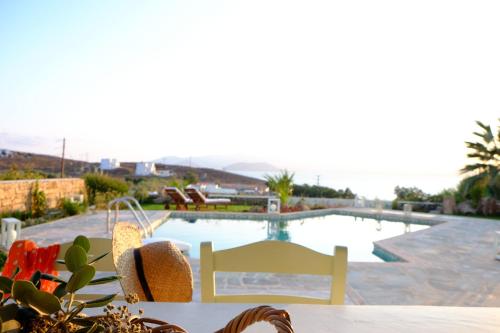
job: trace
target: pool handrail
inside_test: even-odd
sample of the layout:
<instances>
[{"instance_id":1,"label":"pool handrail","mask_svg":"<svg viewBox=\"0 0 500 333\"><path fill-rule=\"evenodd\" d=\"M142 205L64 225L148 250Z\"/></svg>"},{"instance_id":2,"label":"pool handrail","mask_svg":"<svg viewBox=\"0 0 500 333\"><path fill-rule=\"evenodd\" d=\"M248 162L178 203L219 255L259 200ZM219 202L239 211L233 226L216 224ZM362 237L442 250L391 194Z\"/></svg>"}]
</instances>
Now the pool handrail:
<instances>
[{"instance_id":1,"label":"pool handrail","mask_svg":"<svg viewBox=\"0 0 500 333\"><path fill-rule=\"evenodd\" d=\"M152 237L152 231L153 233L152 225L149 219L142 208L138 201L134 197L128 196L124 196L110 201L107 206L107 233L110 234L111 232L111 210L114 204L115 208L115 219L114 223L118 222L119 208L119 204L122 203L126 204L130 211L131 211L137 222L142 228L144 232L143 236L148 237ZM139 216L134 208L131 203L135 204L135 205L143 219ZM142 220L146 221L148 226L146 227Z\"/></svg>"}]
</instances>

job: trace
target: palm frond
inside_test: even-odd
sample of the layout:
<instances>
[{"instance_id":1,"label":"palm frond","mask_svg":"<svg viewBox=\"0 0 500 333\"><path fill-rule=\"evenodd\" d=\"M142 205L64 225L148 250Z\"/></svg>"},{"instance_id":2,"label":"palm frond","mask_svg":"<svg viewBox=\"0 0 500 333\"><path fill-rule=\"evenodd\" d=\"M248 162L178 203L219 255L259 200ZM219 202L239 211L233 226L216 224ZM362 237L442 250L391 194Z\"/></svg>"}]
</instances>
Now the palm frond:
<instances>
[{"instance_id":1,"label":"palm frond","mask_svg":"<svg viewBox=\"0 0 500 333\"><path fill-rule=\"evenodd\" d=\"M492 158L491 157L489 154L479 153L470 153L466 155L468 156L466 157L472 158L476 158L482 161L488 161Z\"/></svg>"},{"instance_id":2,"label":"palm frond","mask_svg":"<svg viewBox=\"0 0 500 333\"><path fill-rule=\"evenodd\" d=\"M482 163L474 163L476 164L471 164L467 165L463 168L460 171L461 174L464 174L473 171L479 170L479 171L487 169L489 166L488 164Z\"/></svg>"},{"instance_id":3,"label":"palm frond","mask_svg":"<svg viewBox=\"0 0 500 333\"><path fill-rule=\"evenodd\" d=\"M482 122L478 121L475 122L484 130L484 133L473 132L475 133L474 134L482 138L485 142L490 143L494 138L490 125L483 124Z\"/></svg>"},{"instance_id":4,"label":"palm frond","mask_svg":"<svg viewBox=\"0 0 500 333\"><path fill-rule=\"evenodd\" d=\"M477 182L481 181L485 178L489 176L488 175L487 173L483 173L469 177L466 178L462 180L463 192L464 195L469 192L469 191Z\"/></svg>"}]
</instances>

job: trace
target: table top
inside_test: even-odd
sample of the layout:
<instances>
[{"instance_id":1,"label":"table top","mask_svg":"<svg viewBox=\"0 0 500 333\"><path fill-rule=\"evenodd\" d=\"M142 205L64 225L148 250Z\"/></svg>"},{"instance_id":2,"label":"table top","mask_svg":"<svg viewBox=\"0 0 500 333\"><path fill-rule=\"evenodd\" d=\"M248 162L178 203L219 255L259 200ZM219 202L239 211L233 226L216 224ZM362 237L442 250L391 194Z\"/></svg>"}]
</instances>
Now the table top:
<instances>
[{"instance_id":1,"label":"table top","mask_svg":"<svg viewBox=\"0 0 500 333\"><path fill-rule=\"evenodd\" d=\"M340 306L292 304L288 305L272 305L278 309L284 309L289 312L295 332L362 333L410 333L423 332L427 333L448 332L458 333L473 332L500 332L500 308L444 307L422 306ZM145 317L156 318L183 327L191 333L213 332L223 327L233 318L243 311L256 306L255 304L214 304L192 303L152 303L143 302L128 306L134 313L140 308L145 309ZM260 323L252 326L244 332L276 332L272 326L266 323Z\"/></svg>"}]
</instances>

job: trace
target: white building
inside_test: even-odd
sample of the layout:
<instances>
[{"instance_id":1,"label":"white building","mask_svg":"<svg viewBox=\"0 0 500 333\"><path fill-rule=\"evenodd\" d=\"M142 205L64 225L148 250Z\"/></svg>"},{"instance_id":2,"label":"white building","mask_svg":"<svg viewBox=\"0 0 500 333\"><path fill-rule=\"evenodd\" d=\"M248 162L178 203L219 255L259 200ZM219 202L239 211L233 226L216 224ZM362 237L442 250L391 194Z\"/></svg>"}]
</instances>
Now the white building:
<instances>
[{"instance_id":1,"label":"white building","mask_svg":"<svg viewBox=\"0 0 500 333\"><path fill-rule=\"evenodd\" d=\"M141 162L136 164L136 168L135 173L136 176L148 176L155 175L157 174L155 164L154 162Z\"/></svg>"},{"instance_id":2,"label":"white building","mask_svg":"<svg viewBox=\"0 0 500 333\"><path fill-rule=\"evenodd\" d=\"M107 159L101 159L100 168L102 170L112 170L120 167L120 162L116 159L112 158L114 159L105 158Z\"/></svg>"},{"instance_id":3,"label":"white building","mask_svg":"<svg viewBox=\"0 0 500 333\"><path fill-rule=\"evenodd\" d=\"M170 170L157 170L157 175L160 177L170 177L174 175L174 172Z\"/></svg>"}]
</instances>

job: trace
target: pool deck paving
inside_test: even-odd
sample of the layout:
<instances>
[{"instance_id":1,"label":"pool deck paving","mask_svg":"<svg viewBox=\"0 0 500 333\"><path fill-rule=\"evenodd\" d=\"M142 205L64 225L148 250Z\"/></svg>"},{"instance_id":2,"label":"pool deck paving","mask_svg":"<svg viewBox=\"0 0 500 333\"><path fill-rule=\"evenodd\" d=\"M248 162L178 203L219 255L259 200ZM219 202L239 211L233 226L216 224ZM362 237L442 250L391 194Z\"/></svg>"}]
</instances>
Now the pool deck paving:
<instances>
[{"instance_id":1,"label":"pool deck paving","mask_svg":"<svg viewBox=\"0 0 500 333\"><path fill-rule=\"evenodd\" d=\"M98 212L64 218L62 219L21 229L22 239L30 239L34 241L40 246L45 246L56 243L63 243L71 241L78 235L84 235L88 237L98 237L111 238L111 234L107 232L107 213L104 211L98 211ZM166 211L144 211L150 221L153 230L163 223L169 218L170 212ZM120 211L119 216L119 221L128 221L135 223L135 217L128 211Z\"/></svg>"},{"instance_id":2,"label":"pool deck paving","mask_svg":"<svg viewBox=\"0 0 500 333\"><path fill-rule=\"evenodd\" d=\"M346 297L346 304L409 305L486 306L500 306L500 262L494 259L495 230L500 230L500 221L466 217L413 213L409 216L399 211L378 211L366 208L337 208L328 210L328 213L427 224L434 227L375 242L375 247L380 251L401 259L401 262L386 262L376 263L350 262L348 266L348 283ZM222 293L279 293L328 298L330 281L328 277L277 275L273 274L239 273L216 274L218 291ZM77 234L84 234L91 237L110 237L106 231L106 212L72 217L24 229L22 236L33 240L42 245L69 241ZM190 259L194 277L194 301L200 301L199 274L199 260ZM168 219L170 212L164 211L146 211L155 228ZM132 221L132 216L120 211L120 220ZM119 290L119 286L115 285L110 288ZM204 211L196 217L203 218ZM87 292L99 292L98 289Z\"/></svg>"}]
</instances>

